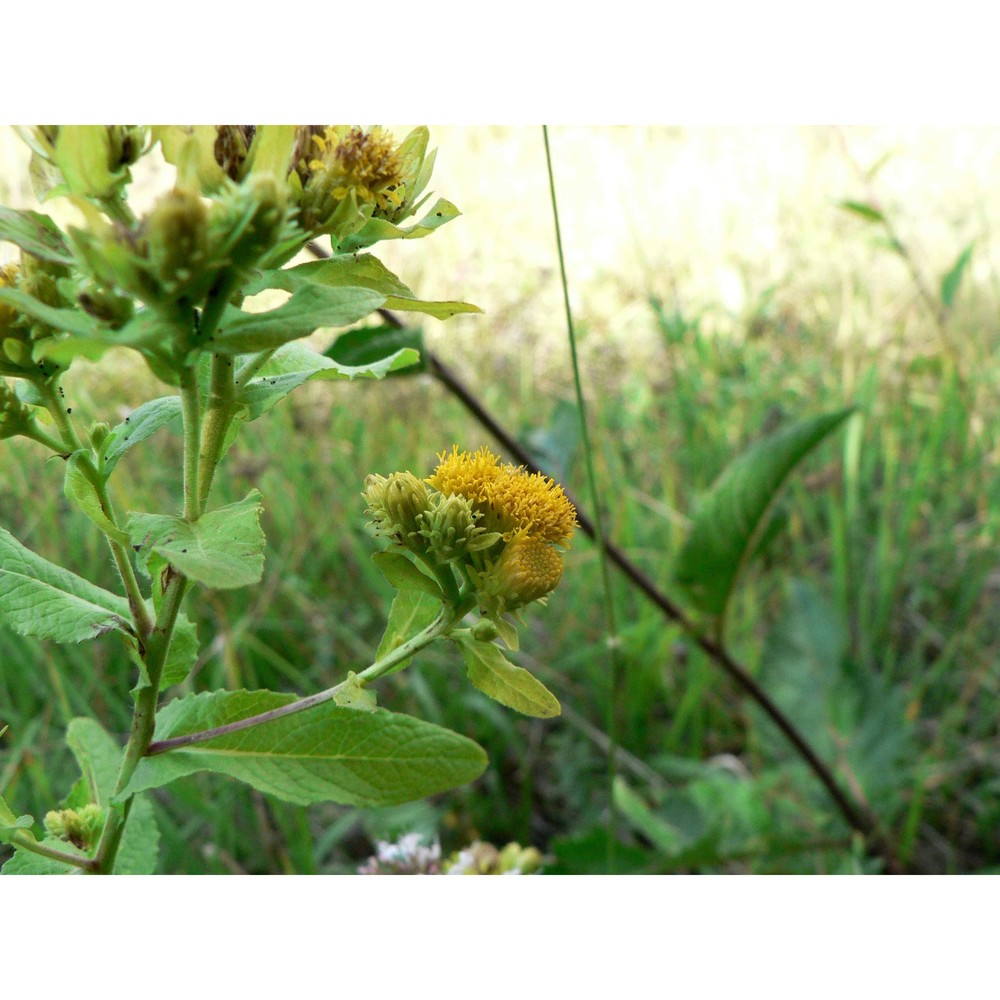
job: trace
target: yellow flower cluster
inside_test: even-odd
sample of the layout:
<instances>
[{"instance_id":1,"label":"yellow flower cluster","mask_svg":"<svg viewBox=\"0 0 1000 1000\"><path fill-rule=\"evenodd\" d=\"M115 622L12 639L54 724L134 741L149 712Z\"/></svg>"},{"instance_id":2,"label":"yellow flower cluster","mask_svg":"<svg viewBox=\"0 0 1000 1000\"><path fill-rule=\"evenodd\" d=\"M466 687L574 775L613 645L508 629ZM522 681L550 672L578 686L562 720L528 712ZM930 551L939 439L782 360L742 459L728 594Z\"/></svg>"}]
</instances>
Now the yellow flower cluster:
<instances>
[{"instance_id":1,"label":"yellow flower cluster","mask_svg":"<svg viewBox=\"0 0 1000 1000\"><path fill-rule=\"evenodd\" d=\"M498 624L502 615L546 598L561 580L564 561L555 546L567 546L576 525L576 511L559 485L544 475L504 463L485 447L473 453L461 452L455 446L450 454L440 454L440 465L423 483L410 473L394 473L391 477L368 476L365 494L376 532L407 548L424 561L450 563L474 585L482 612Z\"/></svg>"},{"instance_id":2,"label":"yellow flower cluster","mask_svg":"<svg viewBox=\"0 0 1000 1000\"><path fill-rule=\"evenodd\" d=\"M482 515L481 525L489 531L498 531L507 542L519 533L550 545L567 546L576 525L576 512L559 485L540 473L529 474L524 468L502 463L484 446L474 453L460 452L455 445L451 454L441 454L439 466L427 482L446 496L456 494L466 497L474 509Z\"/></svg>"},{"instance_id":3,"label":"yellow flower cluster","mask_svg":"<svg viewBox=\"0 0 1000 1000\"><path fill-rule=\"evenodd\" d=\"M334 184L329 194L336 200L345 199L352 190L359 202L373 204L382 211L389 211L401 205L404 195L398 151L391 134L377 125L368 131L344 126L328 126L320 132L314 132L311 136L313 158L308 163L309 170L315 175L322 176Z\"/></svg>"}]
</instances>

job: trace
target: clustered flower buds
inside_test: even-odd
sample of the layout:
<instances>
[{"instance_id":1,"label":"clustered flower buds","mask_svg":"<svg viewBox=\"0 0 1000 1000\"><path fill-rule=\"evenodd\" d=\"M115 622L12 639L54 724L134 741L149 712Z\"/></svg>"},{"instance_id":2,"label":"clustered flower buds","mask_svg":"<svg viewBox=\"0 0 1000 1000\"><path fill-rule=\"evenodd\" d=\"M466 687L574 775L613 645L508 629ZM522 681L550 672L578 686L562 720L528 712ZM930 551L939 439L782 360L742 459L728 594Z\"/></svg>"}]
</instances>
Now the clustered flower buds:
<instances>
[{"instance_id":1,"label":"clustered flower buds","mask_svg":"<svg viewBox=\"0 0 1000 1000\"><path fill-rule=\"evenodd\" d=\"M358 868L358 874L367 875L524 875L537 873L543 862L542 854L534 847L522 848L520 844L513 842L500 849L486 842L476 841L463 850L457 851L442 861L440 844L435 841L428 846L423 843L419 834L411 833L403 836L395 843L380 841L376 843L376 853Z\"/></svg>"},{"instance_id":2,"label":"clustered flower buds","mask_svg":"<svg viewBox=\"0 0 1000 1000\"><path fill-rule=\"evenodd\" d=\"M5 296L31 297L44 307L61 308L69 304L60 289L61 283L68 273L65 267L37 259L26 253L22 253L20 264L11 263L0 268L0 374L30 379L47 378L59 370L59 366L37 354L37 348L42 342L62 335L44 321L19 308L14 299Z\"/></svg>"},{"instance_id":3,"label":"clustered flower buds","mask_svg":"<svg viewBox=\"0 0 1000 1000\"><path fill-rule=\"evenodd\" d=\"M68 809L48 812L44 818L44 826L50 834L83 850L88 850L95 846L104 826L105 810L92 802L77 809Z\"/></svg>"},{"instance_id":4,"label":"clustered flower buds","mask_svg":"<svg viewBox=\"0 0 1000 1000\"><path fill-rule=\"evenodd\" d=\"M522 468L503 463L485 447L472 454L459 452L456 446L450 455L440 455L440 464L432 476L422 481L408 471L386 477L369 475L364 494L376 533L411 551L422 560L436 565L450 563L475 589L482 612L493 621L534 601L544 601L560 581L564 563L556 547L568 545L576 523L575 511L560 486L541 474L530 474Z\"/></svg>"}]
</instances>

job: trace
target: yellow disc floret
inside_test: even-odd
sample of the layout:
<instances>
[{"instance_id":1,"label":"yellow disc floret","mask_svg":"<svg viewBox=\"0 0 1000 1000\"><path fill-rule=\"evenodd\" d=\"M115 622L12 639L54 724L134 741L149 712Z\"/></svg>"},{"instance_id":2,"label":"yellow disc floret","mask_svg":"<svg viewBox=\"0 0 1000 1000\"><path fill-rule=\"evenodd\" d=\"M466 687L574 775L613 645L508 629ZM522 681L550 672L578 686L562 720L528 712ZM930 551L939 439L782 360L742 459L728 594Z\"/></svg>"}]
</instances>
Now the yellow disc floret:
<instances>
[{"instance_id":1,"label":"yellow disc floret","mask_svg":"<svg viewBox=\"0 0 1000 1000\"><path fill-rule=\"evenodd\" d=\"M466 497L474 509L482 514L481 524L489 531L499 531L508 542L519 532L550 545L566 545L572 536L576 523L576 512L559 485L541 473L528 473L524 468L502 463L485 446L474 453L459 452L456 445L450 455L441 454L439 466L427 482L445 495L457 494Z\"/></svg>"}]
</instances>

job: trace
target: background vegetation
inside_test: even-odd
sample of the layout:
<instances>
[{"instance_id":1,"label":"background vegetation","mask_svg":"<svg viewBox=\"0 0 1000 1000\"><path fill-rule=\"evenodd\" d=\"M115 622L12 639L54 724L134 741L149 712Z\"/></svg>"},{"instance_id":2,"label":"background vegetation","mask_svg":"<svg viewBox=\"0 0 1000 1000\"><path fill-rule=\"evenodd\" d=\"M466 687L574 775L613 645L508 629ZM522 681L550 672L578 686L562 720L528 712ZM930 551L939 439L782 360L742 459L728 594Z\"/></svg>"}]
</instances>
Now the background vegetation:
<instances>
[{"instance_id":1,"label":"background vegetation","mask_svg":"<svg viewBox=\"0 0 1000 1000\"><path fill-rule=\"evenodd\" d=\"M1000 286L992 228L999 215L1000 130L570 129L551 131L565 248L606 526L611 536L665 592L677 595L673 565L698 499L736 453L787 422L855 404L858 411L792 477L727 619L728 645L831 763L843 785L877 812L911 871L989 871L1000 865L1000 745L997 736L1000 486L997 408ZM780 736L704 653L619 577L613 577L623 673L613 821L609 821L609 661L596 550L580 537L548 609L534 614L524 657L565 706L558 721L524 720L468 688L451 658L429 655L379 688L380 702L469 734L487 748L491 766L475 786L393 811L291 806L214 777L192 776L157 794L162 870L193 872L351 872L379 839L417 829L455 849L474 839L539 845L554 872L608 871L607 830L617 829L617 871L881 871ZM205 652L188 685L316 690L372 658L391 594L373 565L360 492L366 473L431 469L437 451L494 443L438 381L426 374L361 385L308 385L243 434L220 503L238 500L255 481L264 493L268 564L261 589L209 593L195 609ZM427 297L477 302L488 315L425 325L426 342L577 497L585 494L540 129L431 129L440 151L434 186L466 215L420 247L385 245L381 257ZM59 648L0 632L0 791L16 809L36 813L61 796L73 768L60 739L70 717L94 714L114 733L127 729L131 668L113 641ZM39 474L32 443L6 442L0 474L0 522L31 548L113 588L113 569L102 540L62 499L62 464L51 459ZM112 376L81 362L65 381L72 406L113 422L144 395L145 368L123 355ZM117 477L126 509L160 509L180 486L128 455ZM30 207L20 144L0 135L0 195L7 204Z\"/></svg>"}]
</instances>

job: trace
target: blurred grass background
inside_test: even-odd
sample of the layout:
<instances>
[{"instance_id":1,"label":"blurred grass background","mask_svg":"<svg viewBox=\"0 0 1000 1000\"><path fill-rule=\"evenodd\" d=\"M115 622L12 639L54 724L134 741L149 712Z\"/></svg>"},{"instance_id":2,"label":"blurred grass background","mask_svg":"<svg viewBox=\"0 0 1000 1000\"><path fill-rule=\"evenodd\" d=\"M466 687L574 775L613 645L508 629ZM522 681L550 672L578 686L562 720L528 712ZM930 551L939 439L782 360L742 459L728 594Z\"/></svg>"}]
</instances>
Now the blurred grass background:
<instances>
[{"instance_id":1,"label":"blurred grass background","mask_svg":"<svg viewBox=\"0 0 1000 1000\"><path fill-rule=\"evenodd\" d=\"M1000 748L997 743L998 629L998 273L992 221L1000 218L1000 129L570 127L550 130L567 263L609 534L670 594L672 562L697 499L735 453L784 422L855 403L859 412L790 483L759 560L744 579L727 627L730 645L837 767L838 777L879 812L917 871L988 871L1000 864ZM608 817L606 706L609 676L594 548L580 538L549 608L533 612L522 658L561 698L565 714L554 723L522 719L473 692L449 650L435 650L379 688L380 703L464 731L487 747L491 767L475 786L396 810L298 809L213 777L184 778L157 796L163 871L349 871L371 851L371 840L417 829L458 848L475 838L536 844L549 853L549 871L604 871ZM187 688L268 686L311 693L370 660L388 610L389 590L371 563L360 489L367 472L429 471L439 450L493 443L429 375L372 383L307 385L243 435L218 486L218 504L262 488L269 548L264 584L253 592L199 592L192 602L205 652ZM619 578L615 580L626 680L617 800L623 869L645 871L875 871L803 767L708 659ZM465 215L427 240L379 246L375 252L423 298L472 300L487 314L424 324L427 343L580 496L584 496L541 129L432 127L439 152L433 187ZM131 672L111 640L70 648L25 639L0 630L0 790L17 808L40 815L65 793L73 771L61 735L73 715L94 714L115 733L127 730ZM7 441L0 470L0 522L31 548L113 588L113 567L103 543L62 497L62 467L32 444ZM77 365L65 382L75 412L112 422L161 389L140 363L123 354L110 366ZM121 509L157 510L179 505L178 443L161 435L123 460L114 483ZM0 129L0 202L33 208L21 142ZM973 253L951 309L940 308L939 282L970 243ZM878 205L893 233L839 206L844 199ZM152 189L169 175L151 167L144 182Z\"/></svg>"}]
</instances>

